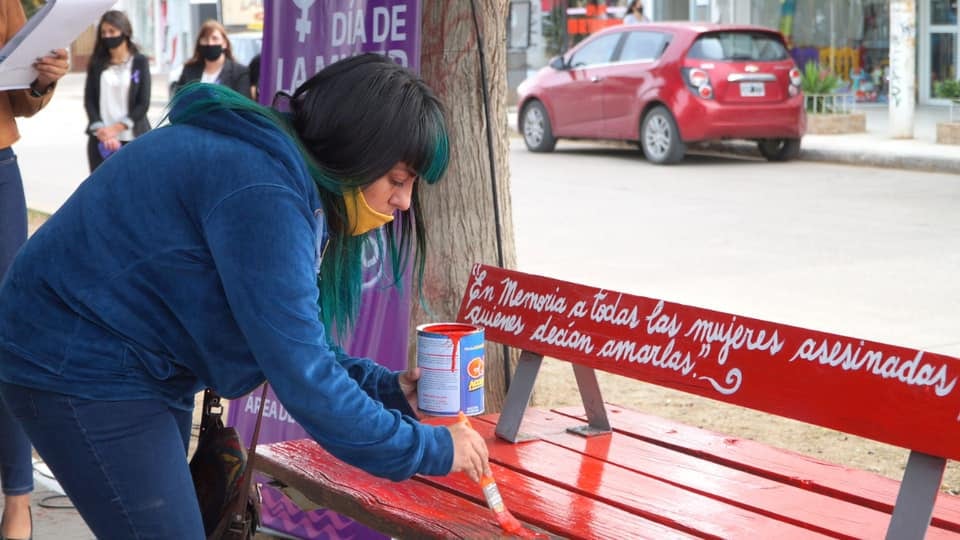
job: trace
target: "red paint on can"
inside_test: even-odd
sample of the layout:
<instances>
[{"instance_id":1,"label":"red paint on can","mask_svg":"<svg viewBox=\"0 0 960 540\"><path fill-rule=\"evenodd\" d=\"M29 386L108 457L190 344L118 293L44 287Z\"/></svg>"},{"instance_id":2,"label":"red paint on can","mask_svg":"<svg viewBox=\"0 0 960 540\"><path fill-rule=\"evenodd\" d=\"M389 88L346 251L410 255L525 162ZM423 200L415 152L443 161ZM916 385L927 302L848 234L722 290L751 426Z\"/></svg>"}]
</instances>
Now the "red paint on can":
<instances>
[{"instance_id":1,"label":"red paint on can","mask_svg":"<svg viewBox=\"0 0 960 540\"><path fill-rule=\"evenodd\" d=\"M418 384L418 402L420 410L431 415L452 416L462 412L467 415L478 415L484 412L484 331L480 327L458 323L436 323L417 326L417 364L422 373Z\"/></svg>"}]
</instances>

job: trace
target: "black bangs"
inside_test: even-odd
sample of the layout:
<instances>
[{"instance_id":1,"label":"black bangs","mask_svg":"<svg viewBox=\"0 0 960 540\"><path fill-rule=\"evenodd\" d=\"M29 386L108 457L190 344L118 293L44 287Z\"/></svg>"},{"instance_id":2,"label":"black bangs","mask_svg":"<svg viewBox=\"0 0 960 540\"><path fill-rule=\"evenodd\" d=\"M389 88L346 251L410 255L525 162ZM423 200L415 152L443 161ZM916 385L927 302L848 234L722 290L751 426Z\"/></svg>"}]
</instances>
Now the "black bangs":
<instances>
[{"instance_id":1,"label":"black bangs","mask_svg":"<svg viewBox=\"0 0 960 540\"><path fill-rule=\"evenodd\" d=\"M346 59L331 65L298 88L291 101L295 128L326 173L347 185L363 185L381 177L400 161L407 163L416 173L425 176L429 170L431 183L441 176L446 167L448 145L441 105L426 85L408 70L381 55L366 54Z\"/></svg>"}]
</instances>

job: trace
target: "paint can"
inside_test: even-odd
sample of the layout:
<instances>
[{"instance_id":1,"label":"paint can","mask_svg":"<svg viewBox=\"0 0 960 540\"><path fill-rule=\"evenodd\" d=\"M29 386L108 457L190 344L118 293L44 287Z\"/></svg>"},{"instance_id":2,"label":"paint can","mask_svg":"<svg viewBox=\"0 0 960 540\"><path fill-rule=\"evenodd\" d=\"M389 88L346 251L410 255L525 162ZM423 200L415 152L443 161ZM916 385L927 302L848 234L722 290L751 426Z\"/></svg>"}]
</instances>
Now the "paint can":
<instances>
[{"instance_id":1,"label":"paint can","mask_svg":"<svg viewBox=\"0 0 960 540\"><path fill-rule=\"evenodd\" d=\"M428 415L441 416L455 416L462 412L470 417L484 413L484 329L470 324L452 323L433 323L417 326L417 365L420 369L420 378L418 382L418 408Z\"/></svg>"}]
</instances>

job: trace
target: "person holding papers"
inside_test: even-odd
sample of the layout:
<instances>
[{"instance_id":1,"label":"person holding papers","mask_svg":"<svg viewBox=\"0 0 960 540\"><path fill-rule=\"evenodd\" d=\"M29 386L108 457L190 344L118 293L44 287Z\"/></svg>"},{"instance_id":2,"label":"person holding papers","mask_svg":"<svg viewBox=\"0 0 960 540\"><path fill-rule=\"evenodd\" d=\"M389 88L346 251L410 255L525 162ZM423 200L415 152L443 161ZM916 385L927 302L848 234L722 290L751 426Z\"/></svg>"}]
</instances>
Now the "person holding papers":
<instances>
[{"instance_id":1,"label":"person holding papers","mask_svg":"<svg viewBox=\"0 0 960 540\"><path fill-rule=\"evenodd\" d=\"M113 10L105 13L100 19L96 41L87 72L84 96L84 104L89 120L87 131L89 136L87 148L88 161L91 172L122 146L151 129L146 115L150 106L151 80L148 60L132 41L132 26L126 15L120 11Z\"/></svg>"},{"instance_id":2,"label":"person holding papers","mask_svg":"<svg viewBox=\"0 0 960 540\"><path fill-rule=\"evenodd\" d=\"M36 113L50 101L57 82L68 70L67 53L64 49L56 49L33 65L38 75L29 88L4 91L0 92L0 278L2 278L27 236L27 214L21 175L12 146L19 138L15 117L29 117ZM0 539L24 539L32 537L32 527L30 511L30 493L33 489L33 474L31 448L29 440L2 400L0 400L0 483L4 497L3 512L0 522ZM22 27L26 19L20 0L0 0L0 46Z\"/></svg>"}]
</instances>

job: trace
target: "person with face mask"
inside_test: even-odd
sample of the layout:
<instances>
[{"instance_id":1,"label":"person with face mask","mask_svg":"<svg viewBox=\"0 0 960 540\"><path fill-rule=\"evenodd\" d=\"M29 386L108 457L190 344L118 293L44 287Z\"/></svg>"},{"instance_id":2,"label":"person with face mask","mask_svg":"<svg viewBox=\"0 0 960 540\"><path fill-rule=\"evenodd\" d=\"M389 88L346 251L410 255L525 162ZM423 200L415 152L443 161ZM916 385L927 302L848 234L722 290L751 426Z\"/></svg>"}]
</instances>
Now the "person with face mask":
<instances>
[{"instance_id":1,"label":"person with face mask","mask_svg":"<svg viewBox=\"0 0 960 540\"><path fill-rule=\"evenodd\" d=\"M647 22L651 20L644 14L644 10L642 0L631 0L626 9L624 18L623 19L624 24L635 24Z\"/></svg>"},{"instance_id":2,"label":"person with face mask","mask_svg":"<svg viewBox=\"0 0 960 540\"><path fill-rule=\"evenodd\" d=\"M303 83L274 110L220 85L189 84L174 95L166 125L150 131L104 162L24 246L0 291L0 393L97 539L206 538L187 459L195 395L206 387L231 400L243 396L267 380L281 404L306 432L334 456L374 475L392 479L463 472L476 479L491 472L484 438L463 423L438 426L418 422L416 368L396 373L368 359L352 357L341 348L357 318L363 285L364 243L380 241L381 262L400 287L401 277L410 272L414 298L422 287L429 216L420 204L420 192L443 180L451 150L443 106L429 87L415 74L384 56L369 53L334 62ZM385 353L407 356L406 348Z\"/></svg>"},{"instance_id":3,"label":"person with face mask","mask_svg":"<svg viewBox=\"0 0 960 540\"><path fill-rule=\"evenodd\" d=\"M132 41L132 26L126 15L120 11L113 10L105 13L100 19L96 41L87 72L84 95L84 103L88 118L87 132L89 136L87 148L88 161L91 172L122 146L148 131L150 127L147 115L150 103L151 85L149 62Z\"/></svg>"},{"instance_id":4,"label":"person with face mask","mask_svg":"<svg viewBox=\"0 0 960 540\"><path fill-rule=\"evenodd\" d=\"M249 95L251 86L248 67L234 60L230 41L225 29L220 23L214 20L209 20L201 26L198 36L193 57L184 64L183 70L175 86L177 89L189 82L197 81L224 85L245 96Z\"/></svg>"}]
</instances>

